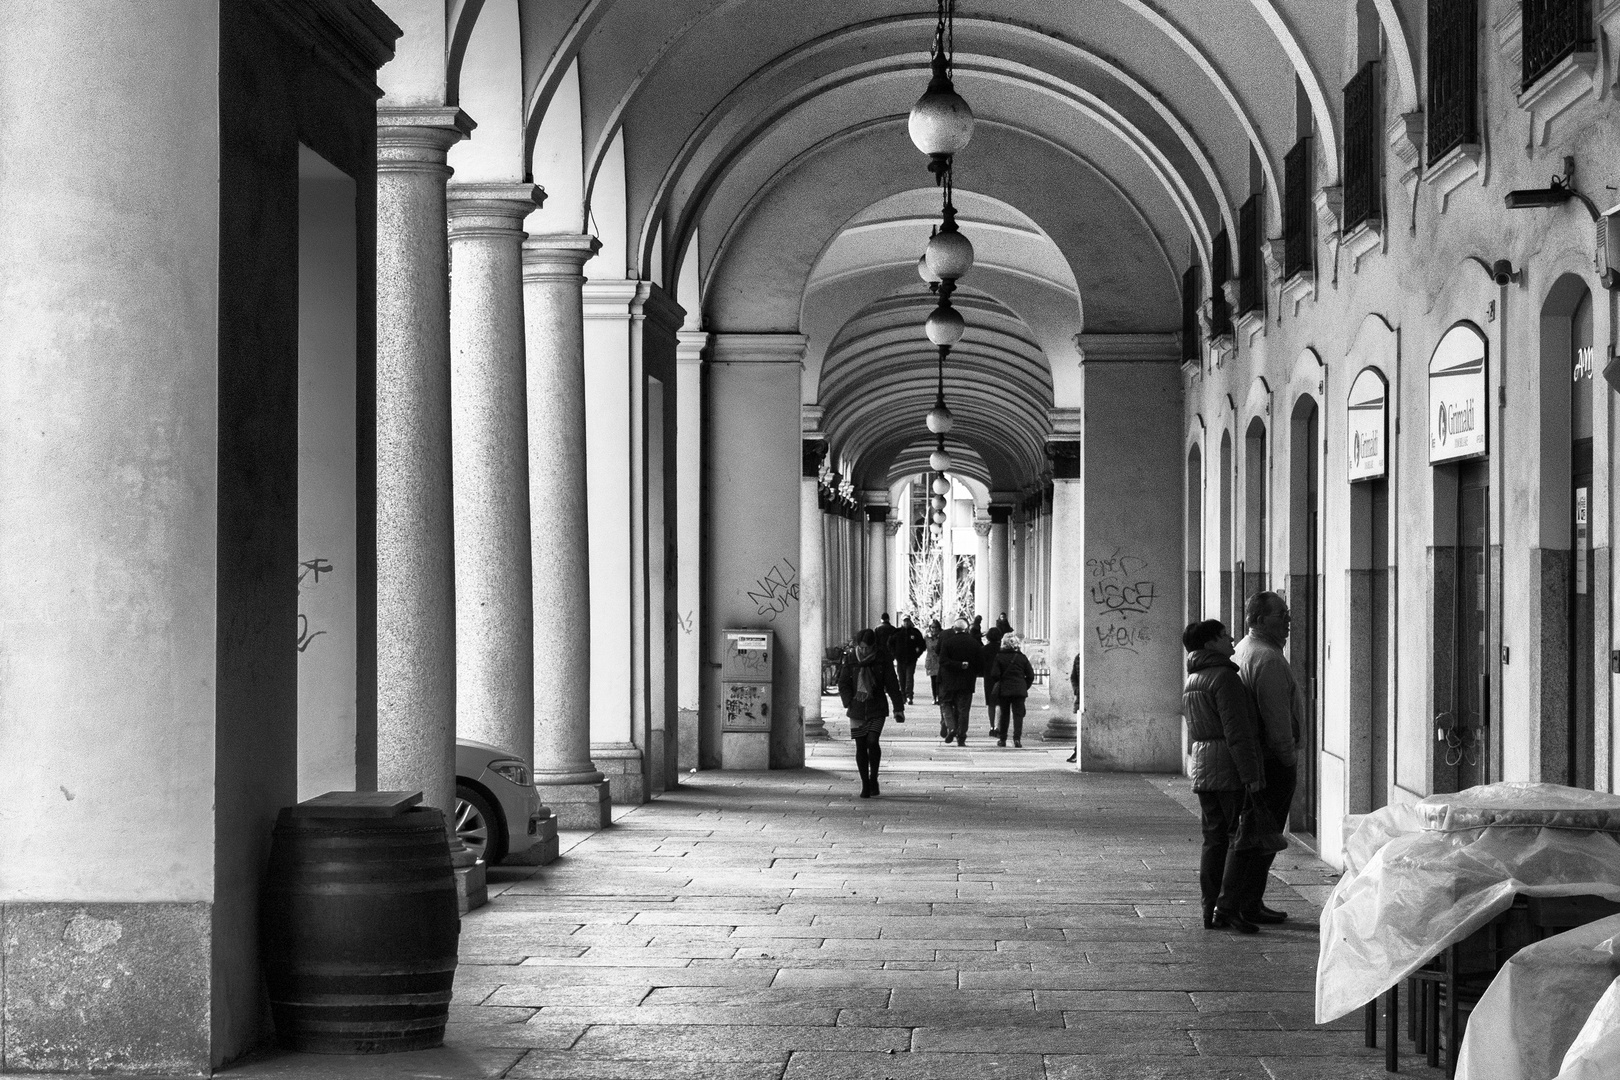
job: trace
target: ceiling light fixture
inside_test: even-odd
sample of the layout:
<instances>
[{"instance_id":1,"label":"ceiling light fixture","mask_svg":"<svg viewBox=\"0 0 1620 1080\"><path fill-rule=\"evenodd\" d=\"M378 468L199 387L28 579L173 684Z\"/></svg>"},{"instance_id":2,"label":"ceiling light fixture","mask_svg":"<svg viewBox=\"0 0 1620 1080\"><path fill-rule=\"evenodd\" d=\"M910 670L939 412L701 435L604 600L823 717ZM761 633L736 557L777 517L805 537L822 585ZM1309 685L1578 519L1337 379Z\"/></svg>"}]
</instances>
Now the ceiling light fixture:
<instances>
[{"instance_id":1,"label":"ceiling light fixture","mask_svg":"<svg viewBox=\"0 0 1620 1080\"><path fill-rule=\"evenodd\" d=\"M939 178L949 166L951 157L969 144L974 130L974 117L966 101L955 92L951 76L954 50L954 16L955 0L938 0L938 17L930 59L931 77L925 92L911 110L908 121L909 135L919 150L930 157L929 169Z\"/></svg>"}]
</instances>

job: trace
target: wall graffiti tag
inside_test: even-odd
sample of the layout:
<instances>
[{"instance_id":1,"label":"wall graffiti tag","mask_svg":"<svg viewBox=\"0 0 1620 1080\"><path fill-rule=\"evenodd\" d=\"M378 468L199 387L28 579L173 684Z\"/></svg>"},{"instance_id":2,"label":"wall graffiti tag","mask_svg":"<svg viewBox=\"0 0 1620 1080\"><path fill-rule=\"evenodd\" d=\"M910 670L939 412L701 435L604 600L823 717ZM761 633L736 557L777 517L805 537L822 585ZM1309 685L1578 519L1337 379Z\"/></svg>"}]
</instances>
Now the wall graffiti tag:
<instances>
[{"instance_id":1,"label":"wall graffiti tag","mask_svg":"<svg viewBox=\"0 0 1620 1080\"><path fill-rule=\"evenodd\" d=\"M323 575L333 573L336 568L323 556L299 562L300 571L297 578L298 594L302 596L306 587L314 587L320 584ZM298 623L296 644L298 653L304 653L317 637L325 635L328 631L321 629L315 629L307 615L301 612L297 615Z\"/></svg>"},{"instance_id":2,"label":"wall graffiti tag","mask_svg":"<svg viewBox=\"0 0 1620 1080\"><path fill-rule=\"evenodd\" d=\"M756 604L757 614L773 622L777 615L785 611L790 603L798 600L800 590L795 566L784 557L762 577L757 580L747 594L750 600Z\"/></svg>"},{"instance_id":3,"label":"wall graffiti tag","mask_svg":"<svg viewBox=\"0 0 1620 1080\"><path fill-rule=\"evenodd\" d=\"M1158 597L1156 582L1146 574L1148 560L1130 554L1117 545L1111 555L1087 560L1087 595L1097 617L1093 628L1098 649L1105 654L1121 650L1135 653L1153 640L1153 631L1143 622L1151 612Z\"/></svg>"}]
</instances>

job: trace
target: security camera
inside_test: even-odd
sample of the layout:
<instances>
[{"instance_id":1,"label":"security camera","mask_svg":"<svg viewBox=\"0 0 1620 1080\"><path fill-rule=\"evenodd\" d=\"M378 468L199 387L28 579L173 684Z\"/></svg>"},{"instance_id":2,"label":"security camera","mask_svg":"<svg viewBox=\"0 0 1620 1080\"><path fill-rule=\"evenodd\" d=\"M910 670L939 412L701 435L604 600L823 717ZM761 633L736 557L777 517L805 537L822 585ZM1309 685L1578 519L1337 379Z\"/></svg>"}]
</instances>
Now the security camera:
<instances>
[{"instance_id":1,"label":"security camera","mask_svg":"<svg viewBox=\"0 0 1620 1080\"><path fill-rule=\"evenodd\" d=\"M1499 259L1492 264L1491 273L1494 282L1499 286L1504 286L1513 282L1516 276L1510 261L1506 259Z\"/></svg>"}]
</instances>

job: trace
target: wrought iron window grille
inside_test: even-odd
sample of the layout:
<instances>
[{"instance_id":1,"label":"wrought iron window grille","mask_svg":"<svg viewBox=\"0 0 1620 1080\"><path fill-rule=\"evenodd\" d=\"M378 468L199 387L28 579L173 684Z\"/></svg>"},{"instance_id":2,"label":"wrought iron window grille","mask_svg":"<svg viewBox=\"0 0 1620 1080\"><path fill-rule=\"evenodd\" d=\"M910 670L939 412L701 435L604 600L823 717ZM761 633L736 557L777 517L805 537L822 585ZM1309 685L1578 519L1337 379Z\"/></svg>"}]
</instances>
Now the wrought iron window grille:
<instances>
[{"instance_id":1,"label":"wrought iron window grille","mask_svg":"<svg viewBox=\"0 0 1620 1080\"><path fill-rule=\"evenodd\" d=\"M1240 316L1259 309L1263 302L1260 220L1260 195L1252 195L1240 208L1239 217L1238 288L1239 295L1238 312Z\"/></svg>"},{"instance_id":2,"label":"wrought iron window grille","mask_svg":"<svg viewBox=\"0 0 1620 1080\"><path fill-rule=\"evenodd\" d=\"M1522 89L1526 90L1573 53L1595 49L1595 40L1591 0L1521 0L1522 61Z\"/></svg>"},{"instance_id":3,"label":"wrought iron window grille","mask_svg":"<svg viewBox=\"0 0 1620 1080\"><path fill-rule=\"evenodd\" d=\"M1283 274L1285 281L1314 268L1314 245L1311 226L1313 217L1311 201L1312 171L1312 139L1305 137L1300 139L1285 157L1285 194L1283 206Z\"/></svg>"},{"instance_id":4,"label":"wrought iron window grille","mask_svg":"<svg viewBox=\"0 0 1620 1080\"><path fill-rule=\"evenodd\" d=\"M1231 309L1223 288L1230 278L1230 240L1227 232L1222 229L1213 242L1210 299L1210 337L1219 337L1231 334L1233 329Z\"/></svg>"},{"instance_id":5,"label":"wrought iron window grille","mask_svg":"<svg viewBox=\"0 0 1620 1080\"><path fill-rule=\"evenodd\" d=\"M1343 179L1343 232L1348 233L1365 222L1381 218L1381 193L1380 130L1378 100L1378 74L1376 62L1369 62L1363 65L1344 89L1345 145Z\"/></svg>"},{"instance_id":6,"label":"wrought iron window grille","mask_svg":"<svg viewBox=\"0 0 1620 1080\"><path fill-rule=\"evenodd\" d=\"M1478 142L1478 94L1477 81L1479 32L1476 0L1428 0L1428 100L1427 159L1432 164L1457 147Z\"/></svg>"}]
</instances>

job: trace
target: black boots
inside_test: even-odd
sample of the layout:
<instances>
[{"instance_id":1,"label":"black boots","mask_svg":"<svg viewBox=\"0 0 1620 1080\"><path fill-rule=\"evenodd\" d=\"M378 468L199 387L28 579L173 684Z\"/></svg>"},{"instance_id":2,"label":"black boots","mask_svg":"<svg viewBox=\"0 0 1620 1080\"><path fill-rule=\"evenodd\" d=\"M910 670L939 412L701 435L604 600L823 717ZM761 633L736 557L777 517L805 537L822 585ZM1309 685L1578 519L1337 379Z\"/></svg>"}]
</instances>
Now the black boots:
<instances>
[{"instance_id":1,"label":"black boots","mask_svg":"<svg viewBox=\"0 0 1620 1080\"><path fill-rule=\"evenodd\" d=\"M860 793L860 798L871 798L880 794L877 781L874 776L870 778L862 777L862 789Z\"/></svg>"},{"instance_id":2,"label":"black boots","mask_svg":"<svg viewBox=\"0 0 1620 1080\"><path fill-rule=\"evenodd\" d=\"M1206 922L1206 926L1212 928L1229 928L1243 934L1253 934L1258 932L1259 927L1237 912L1214 908L1212 921Z\"/></svg>"},{"instance_id":3,"label":"black boots","mask_svg":"<svg viewBox=\"0 0 1620 1080\"><path fill-rule=\"evenodd\" d=\"M1288 917L1287 913L1269 908L1262 903L1242 913L1244 918L1250 922L1258 924L1279 924L1285 921Z\"/></svg>"}]
</instances>

